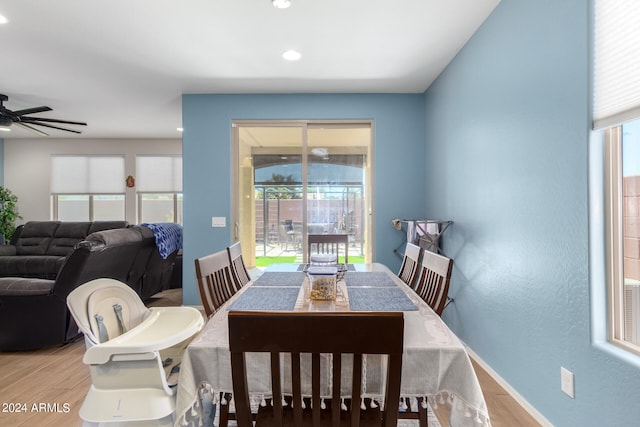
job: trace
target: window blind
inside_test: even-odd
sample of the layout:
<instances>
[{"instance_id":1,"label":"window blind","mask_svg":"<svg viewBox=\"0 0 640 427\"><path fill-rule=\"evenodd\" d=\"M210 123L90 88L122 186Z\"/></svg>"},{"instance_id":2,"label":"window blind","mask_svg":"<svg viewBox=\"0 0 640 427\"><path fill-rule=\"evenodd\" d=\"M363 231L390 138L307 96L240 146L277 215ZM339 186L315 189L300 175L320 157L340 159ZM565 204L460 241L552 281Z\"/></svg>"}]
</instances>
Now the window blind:
<instances>
[{"instance_id":1,"label":"window blind","mask_svg":"<svg viewBox=\"0 0 640 427\"><path fill-rule=\"evenodd\" d=\"M627 121L640 118L640 55L640 0L595 0L594 69L594 104L593 108L594 118L593 129L600 129L617 125Z\"/></svg>"},{"instance_id":2,"label":"window blind","mask_svg":"<svg viewBox=\"0 0 640 427\"><path fill-rule=\"evenodd\" d=\"M182 156L137 156L136 159L136 186L138 192L182 192Z\"/></svg>"},{"instance_id":3,"label":"window blind","mask_svg":"<svg viewBox=\"0 0 640 427\"><path fill-rule=\"evenodd\" d=\"M52 156L51 192L61 194L108 194L125 192L125 169L123 156L57 156Z\"/></svg>"}]
</instances>

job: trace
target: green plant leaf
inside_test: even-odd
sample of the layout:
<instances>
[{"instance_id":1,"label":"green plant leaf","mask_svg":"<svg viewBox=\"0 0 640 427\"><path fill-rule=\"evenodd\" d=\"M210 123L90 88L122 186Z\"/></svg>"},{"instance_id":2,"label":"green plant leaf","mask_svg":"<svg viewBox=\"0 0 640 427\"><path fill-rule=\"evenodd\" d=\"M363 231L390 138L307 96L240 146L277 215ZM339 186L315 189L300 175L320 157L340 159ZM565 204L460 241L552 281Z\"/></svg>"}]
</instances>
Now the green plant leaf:
<instances>
[{"instance_id":1,"label":"green plant leaf","mask_svg":"<svg viewBox=\"0 0 640 427\"><path fill-rule=\"evenodd\" d=\"M0 235L4 237L5 242L10 240L15 231L15 220L23 218L18 214L17 205L18 199L7 187L0 186Z\"/></svg>"}]
</instances>

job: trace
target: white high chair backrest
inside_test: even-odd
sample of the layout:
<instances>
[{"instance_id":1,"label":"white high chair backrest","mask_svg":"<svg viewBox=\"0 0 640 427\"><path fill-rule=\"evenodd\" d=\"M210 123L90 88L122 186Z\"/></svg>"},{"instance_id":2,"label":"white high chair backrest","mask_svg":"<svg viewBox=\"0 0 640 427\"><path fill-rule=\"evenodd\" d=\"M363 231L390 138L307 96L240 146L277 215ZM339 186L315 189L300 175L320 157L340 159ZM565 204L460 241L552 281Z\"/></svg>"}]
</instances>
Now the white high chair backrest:
<instances>
[{"instance_id":1,"label":"white high chair backrest","mask_svg":"<svg viewBox=\"0 0 640 427\"><path fill-rule=\"evenodd\" d=\"M89 297L87 304L87 309L92 332L98 338L101 343L109 340L126 332L141 322L146 308L140 309L138 301L132 300L130 294L125 292L119 287L110 286L93 291Z\"/></svg>"},{"instance_id":2,"label":"white high chair backrest","mask_svg":"<svg viewBox=\"0 0 640 427\"><path fill-rule=\"evenodd\" d=\"M116 280L103 278L88 282L72 291L67 298L67 304L79 328L85 335L89 344L98 344L114 338L131 329L142 322L150 312L135 292L127 285Z\"/></svg>"}]
</instances>

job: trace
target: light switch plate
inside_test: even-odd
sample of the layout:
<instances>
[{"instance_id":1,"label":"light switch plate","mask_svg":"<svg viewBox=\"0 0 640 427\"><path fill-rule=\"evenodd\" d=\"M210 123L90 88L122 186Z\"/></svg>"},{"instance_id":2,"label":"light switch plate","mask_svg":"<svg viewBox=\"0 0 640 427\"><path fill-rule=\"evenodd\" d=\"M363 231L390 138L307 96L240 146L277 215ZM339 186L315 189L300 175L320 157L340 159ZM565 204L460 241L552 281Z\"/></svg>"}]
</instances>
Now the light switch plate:
<instances>
[{"instance_id":1,"label":"light switch plate","mask_svg":"<svg viewBox=\"0 0 640 427\"><path fill-rule=\"evenodd\" d=\"M570 371L563 367L561 367L561 390L570 397L574 399L574 374Z\"/></svg>"},{"instance_id":2,"label":"light switch plate","mask_svg":"<svg viewBox=\"0 0 640 427\"><path fill-rule=\"evenodd\" d=\"M212 217L212 227L226 227L226 217Z\"/></svg>"}]
</instances>

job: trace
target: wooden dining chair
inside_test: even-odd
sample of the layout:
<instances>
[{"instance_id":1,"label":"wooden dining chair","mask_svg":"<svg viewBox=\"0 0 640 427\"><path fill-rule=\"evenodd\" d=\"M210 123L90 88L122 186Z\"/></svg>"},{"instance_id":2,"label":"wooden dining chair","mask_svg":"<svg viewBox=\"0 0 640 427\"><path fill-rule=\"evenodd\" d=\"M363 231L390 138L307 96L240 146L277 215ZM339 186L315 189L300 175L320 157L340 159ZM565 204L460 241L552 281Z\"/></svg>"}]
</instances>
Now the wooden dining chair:
<instances>
[{"instance_id":1,"label":"wooden dining chair","mask_svg":"<svg viewBox=\"0 0 640 427\"><path fill-rule=\"evenodd\" d=\"M402 263L399 271L397 275L401 280L409 286L413 287L419 272L420 260L422 249L417 245L407 242Z\"/></svg>"},{"instance_id":2,"label":"wooden dining chair","mask_svg":"<svg viewBox=\"0 0 640 427\"><path fill-rule=\"evenodd\" d=\"M397 422L402 362L404 319L402 312L263 312L229 311L228 320L234 400L238 427L248 427L252 425L252 421L245 352L270 352L271 377L273 398L271 404L259 407L256 419L256 427L275 426L330 426L337 427L341 425L360 426L395 427ZM363 359L364 354L388 354L388 360L384 410L368 404L366 410L361 409L361 390ZM351 394L346 411L341 409L341 381L344 377L341 354L353 354ZM291 354L291 372L292 396L286 405L282 405L283 395L281 374L288 378L288 373L281 373L281 353ZM311 362L311 398L305 398L305 409L303 405L301 374L307 379L309 372L301 372L301 353L310 354ZM322 403L320 392L320 377L330 375L332 382L332 397ZM331 366L327 366L328 372L321 373L321 352L332 355Z\"/></svg>"},{"instance_id":3,"label":"wooden dining chair","mask_svg":"<svg viewBox=\"0 0 640 427\"><path fill-rule=\"evenodd\" d=\"M335 254L338 259L340 255L340 247L343 246L344 260L344 264L348 263L348 234L308 234L308 242L307 261L308 263L312 254Z\"/></svg>"},{"instance_id":4,"label":"wooden dining chair","mask_svg":"<svg viewBox=\"0 0 640 427\"><path fill-rule=\"evenodd\" d=\"M447 301L453 264L453 260L442 255L429 251L424 251L423 257L420 269L420 274L415 287L416 292L440 317L444 309Z\"/></svg>"},{"instance_id":5,"label":"wooden dining chair","mask_svg":"<svg viewBox=\"0 0 640 427\"><path fill-rule=\"evenodd\" d=\"M204 308L206 316L209 317L232 296L236 293L232 278L229 257L227 250L223 250L195 260L196 277L201 298Z\"/></svg>"},{"instance_id":6,"label":"wooden dining chair","mask_svg":"<svg viewBox=\"0 0 640 427\"><path fill-rule=\"evenodd\" d=\"M235 291L239 290L251 280L251 278L244 262L242 255L242 251L240 242L237 242L227 247L227 251L229 258L232 277Z\"/></svg>"}]
</instances>

